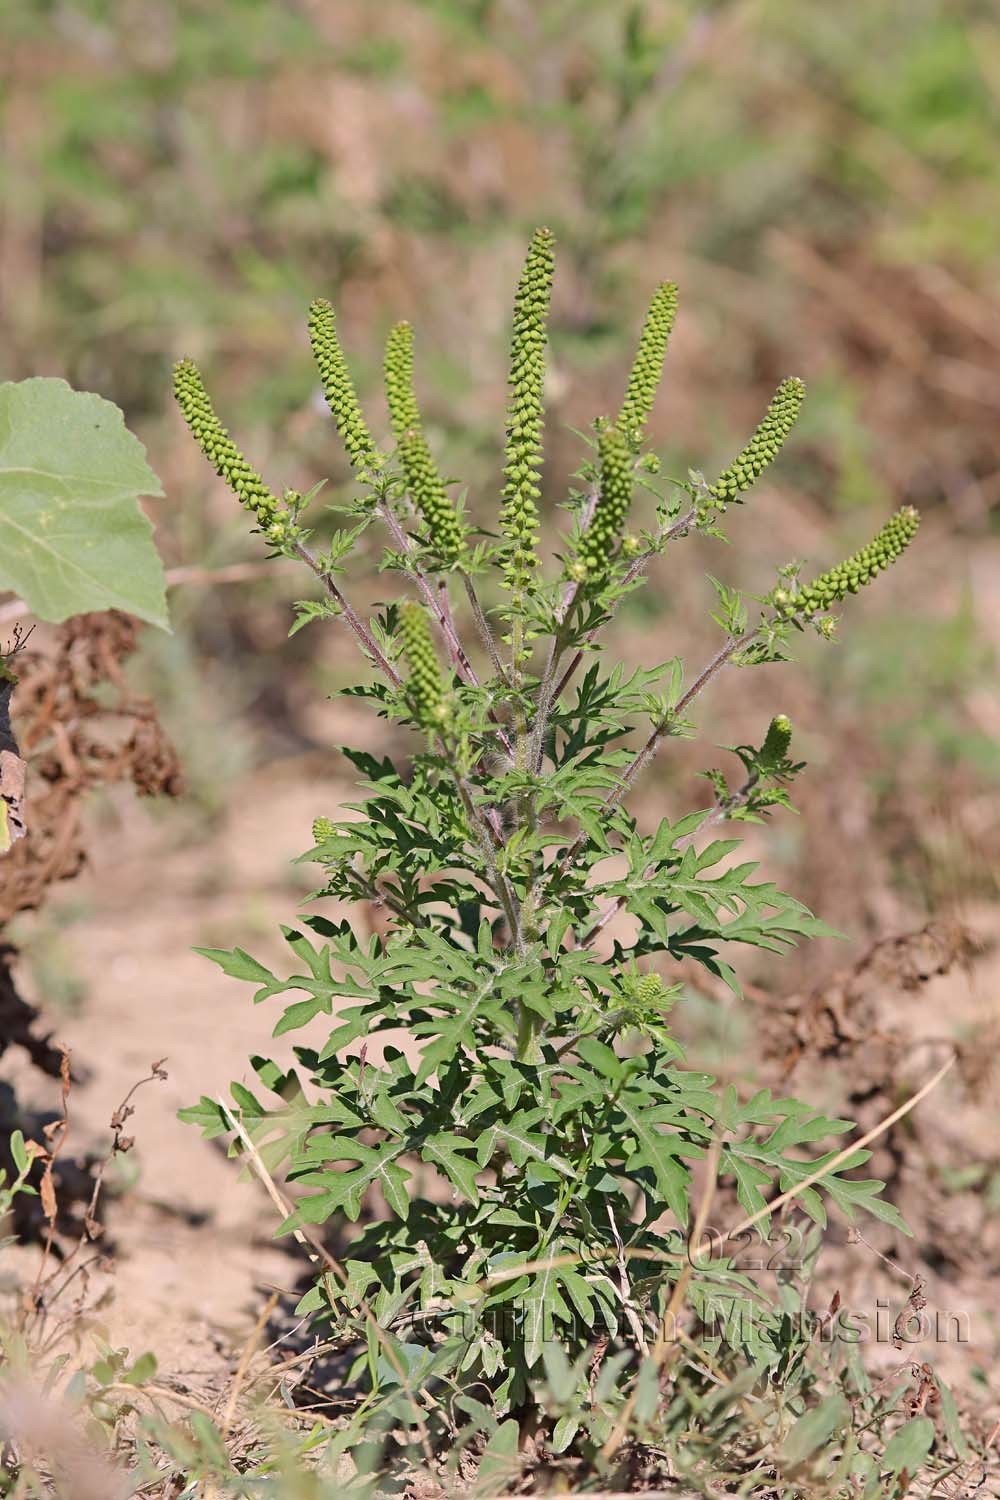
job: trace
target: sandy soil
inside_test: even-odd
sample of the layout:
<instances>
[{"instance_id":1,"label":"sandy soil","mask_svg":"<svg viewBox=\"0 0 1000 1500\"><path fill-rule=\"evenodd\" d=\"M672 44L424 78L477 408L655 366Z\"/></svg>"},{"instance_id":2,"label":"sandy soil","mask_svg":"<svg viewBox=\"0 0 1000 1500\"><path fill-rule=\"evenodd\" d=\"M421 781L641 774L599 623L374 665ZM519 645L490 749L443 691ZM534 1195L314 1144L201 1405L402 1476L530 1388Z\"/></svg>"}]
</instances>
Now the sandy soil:
<instances>
[{"instance_id":1,"label":"sandy soil","mask_svg":"<svg viewBox=\"0 0 1000 1500\"><path fill-rule=\"evenodd\" d=\"M155 1350L163 1370L199 1386L216 1383L256 1320L267 1289L291 1289L306 1263L292 1241L273 1241L277 1214L263 1192L222 1150L176 1118L177 1110L204 1095L227 1095L231 1078L254 1082L246 1057L261 1051L289 1064L293 1042L309 1040L308 1028L271 1045L272 1016L250 1004L251 988L226 977L191 947L247 945L263 959L286 962L276 926L295 922L297 903L317 871L289 864L309 843L309 827L317 806L330 805L330 784L268 773L248 777L233 800L233 810L205 846L184 841L185 816L156 817L132 803L113 817L118 827L102 831L89 871L55 898L55 921L62 915L62 942L86 994L77 1012L54 1017L54 1039L66 1043L85 1081L72 1090L70 1155L107 1152L110 1113L157 1059L166 1059L167 1080L148 1083L137 1092L128 1131L137 1142L126 1160L131 1186L107 1201L107 1237L115 1246L114 1273L93 1328L117 1346ZM27 1108L54 1109L59 1087L14 1063L4 1068ZM25 1273L35 1251L16 1252ZM101 1297L101 1276L93 1282L91 1304Z\"/></svg>"}]
</instances>

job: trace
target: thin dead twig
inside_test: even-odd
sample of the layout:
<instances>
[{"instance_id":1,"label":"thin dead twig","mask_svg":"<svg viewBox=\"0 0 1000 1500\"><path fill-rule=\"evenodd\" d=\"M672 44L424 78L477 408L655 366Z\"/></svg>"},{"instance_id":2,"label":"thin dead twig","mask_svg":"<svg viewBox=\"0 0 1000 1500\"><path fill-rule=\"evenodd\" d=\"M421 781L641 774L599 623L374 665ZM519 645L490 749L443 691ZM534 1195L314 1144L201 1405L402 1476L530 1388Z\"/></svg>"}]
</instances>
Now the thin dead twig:
<instances>
[{"instance_id":1,"label":"thin dead twig","mask_svg":"<svg viewBox=\"0 0 1000 1500\"><path fill-rule=\"evenodd\" d=\"M102 1231L96 1216L107 1167L116 1156L127 1153L134 1144L134 1138L123 1135L124 1125L135 1110L130 1101L140 1087L155 1080L166 1081L168 1076L163 1066L167 1059L163 1058L151 1064L150 1073L134 1083L112 1114L109 1127L113 1135L110 1149L99 1164L84 1220L84 1227L72 1251L48 1278L42 1279L51 1245L52 1233L47 1234L46 1245L31 1296L36 1308L42 1294L60 1277L62 1283L53 1291L50 1302L60 1295L76 1274L75 1264L85 1245L97 1239ZM66 1128L58 1140L61 1147L68 1133L68 1114L65 1109L69 1091L69 1051L64 1049L67 1075L63 1081L63 1099ZM50 1170L55 1157L55 1151L46 1166L46 1173ZM54 1218L49 1229L54 1231Z\"/></svg>"}]
</instances>

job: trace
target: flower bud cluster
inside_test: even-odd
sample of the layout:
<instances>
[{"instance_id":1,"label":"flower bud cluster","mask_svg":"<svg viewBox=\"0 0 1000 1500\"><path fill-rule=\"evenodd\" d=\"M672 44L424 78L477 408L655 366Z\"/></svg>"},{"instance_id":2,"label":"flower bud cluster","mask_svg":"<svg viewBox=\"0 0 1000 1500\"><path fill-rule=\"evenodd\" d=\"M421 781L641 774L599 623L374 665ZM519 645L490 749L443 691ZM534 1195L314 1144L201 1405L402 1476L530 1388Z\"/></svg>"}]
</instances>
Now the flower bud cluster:
<instances>
[{"instance_id":1,"label":"flower bud cluster","mask_svg":"<svg viewBox=\"0 0 1000 1500\"><path fill-rule=\"evenodd\" d=\"M399 443L399 453L410 494L425 523L430 542L446 564L454 563L463 551L464 535L462 526L439 474L422 431L418 428L407 432Z\"/></svg>"},{"instance_id":2,"label":"flower bud cluster","mask_svg":"<svg viewBox=\"0 0 1000 1500\"><path fill-rule=\"evenodd\" d=\"M739 494L749 489L766 467L774 461L800 412L805 392L804 382L793 376L781 382L767 409L766 414L749 441L733 461L720 475L711 489L715 509L723 509L726 504L738 500Z\"/></svg>"},{"instance_id":3,"label":"flower bud cluster","mask_svg":"<svg viewBox=\"0 0 1000 1500\"><path fill-rule=\"evenodd\" d=\"M335 312L329 301L318 298L310 304L308 322L310 342L326 400L335 420L350 461L355 470L363 468L376 449L363 417L357 396L337 334Z\"/></svg>"},{"instance_id":4,"label":"flower bud cluster","mask_svg":"<svg viewBox=\"0 0 1000 1500\"><path fill-rule=\"evenodd\" d=\"M385 348L384 375L388 408L409 493L425 523L429 539L443 561L451 565L461 553L464 543L463 528L442 480L424 435L413 385L413 332L410 323L396 324L390 332Z\"/></svg>"},{"instance_id":5,"label":"flower bud cluster","mask_svg":"<svg viewBox=\"0 0 1000 1500\"><path fill-rule=\"evenodd\" d=\"M678 302L678 289L675 283L663 282L655 291L645 320L622 407L616 425L630 443L637 444L641 441L645 425L655 400L661 376L668 343L676 315Z\"/></svg>"},{"instance_id":6,"label":"flower bud cluster","mask_svg":"<svg viewBox=\"0 0 1000 1500\"><path fill-rule=\"evenodd\" d=\"M504 498L500 525L507 543L503 559L505 584L516 597L528 587L537 564L538 507L542 453L543 397L548 314L554 269L554 237L548 228L535 231L515 298L509 385L512 391L508 408Z\"/></svg>"},{"instance_id":7,"label":"flower bud cluster","mask_svg":"<svg viewBox=\"0 0 1000 1500\"><path fill-rule=\"evenodd\" d=\"M276 545L289 544L301 534L290 518L284 505L272 492L235 444L217 417L197 367L188 359L175 363L173 377L174 393L184 419L203 452L240 501L255 516L263 534Z\"/></svg>"},{"instance_id":8,"label":"flower bud cluster","mask_svg":"<svg viewBox=\"0 0 1000 1500\"><path fill-rule=\"evenodd\" d=\"M636 998L641 1004L653 1005L664 998L666 991L660 976L654 973L647 973L640 978L636 987Z\"/></svg>"},{"instance_id":9,"label":"flower bud cluster","mask_svg":"<svg viewBox=\"0 0 1000 1500\"><path fill-rule=\"evenodd\" d=\"M776 766L783 762L787 757L791 739L792 724L786 715L778 715L772 719L761 750L761 759Z\"/></svg>"},{"instance_id":10,"label":"flower bud cluster","mask_svg":"<svg viewBox=\"0 0 1000 1500\"><path fill-rule=\"evenodd\" d=\"M397 442L409 431L420 426L421 421L414 390L413 327L408 321L401 321L391 328L386 340L383 366L386 397L392 429Z\"/></svg>"},{"instance_id":11,"label":"flower bud cluster","mask_svg":"<svg viewBox=\"0 0 1000 1500\"><path fill-rule=\"evenodd\" d=\"M605 426L598 433L600 484L597 502L591 522L581 539L577 560L584 564L587 578L595 580L604 576L618 547L631 502L633 485L633 460L625 439L617 427Z\"/></svg>"},{"instance_id":12,"label":"flower bud cluster","mask_svg":"<svg viewBox=\"0 0 1000 1500\"><path fill-rule=\"evenodd\" d=\"M919 525L920 514L913 506L903 506L890 518L869 544L838 565L796 592L783 588L776 589L770 597L781 617L805 619L820 613L845 598L848 593L854 594L887 568L901 555L915 535Z\"/></svg>"},{"instance_id":13,"label":"flower bud cluster","mask_svg":"<svg viewBox=\"0 0 1000 1500\"><path fill-rule=\"evenodd\" d=\"M439 727L447 718L444 684L426 613L418 604L411 602L403 605L400 614L400 633L403 653L409 668L409 675L406 685L407 702L415 719L425 728Z\"/></svg>"}]
</instances>

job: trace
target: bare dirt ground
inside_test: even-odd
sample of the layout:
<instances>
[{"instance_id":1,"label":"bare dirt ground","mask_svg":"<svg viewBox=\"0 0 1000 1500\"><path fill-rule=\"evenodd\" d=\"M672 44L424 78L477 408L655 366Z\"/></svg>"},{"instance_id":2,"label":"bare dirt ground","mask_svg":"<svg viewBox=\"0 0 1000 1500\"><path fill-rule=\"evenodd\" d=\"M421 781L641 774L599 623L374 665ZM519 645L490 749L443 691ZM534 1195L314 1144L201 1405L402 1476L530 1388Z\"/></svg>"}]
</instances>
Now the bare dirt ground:
<instances>
[{"instance_id":1,"label":"bare dirt ground","mask_svg":"<svg viewBox=\"0 0 1000 1500\"><path fill-rule=\"evenodd\" d=\"M286 781L272 772L248 776L207 846L183 839L184 817L156 818L141 806L123 804L97 843L89 870L56 897L48 919L63 922L76 979L84 985L85 999L76 1014L48 1015L56 1040L66 1043L84 1080L71 1091L69 1156L106 1153L111 1112L156 1060L165 1059L167 1081L146 1083L134 1096L135 1114L127 1126L136 1143L125 1162L133 1182L108 1198L106 1237L114 1249L114 1275L95 1279L88 1301L102 1305L75 1330L85 1337L88 1326L116 1346L155 1351L162 1370L197 1388L213 1387L225 1378L270 1289L291 1289L306 1263L291 1241L274 1242L277 1214L261 1189L195 1128L177 1121L177 1110L206 1094L227 1096L231 1078L255 1081L246 1059L257 1051L291 1063L293 1042L309 1040L308 1029L270 1044L272 1017L250 1003L252 989L226 977L191 947L249 945L262 959L285 963L277 924L295 922L298 898L310 888L311 873L289 864L309 843L309 827L317 805L328 805L332 789L300 775ZM58 1086L23 1067L6 1068L25 1107L57 1108ZM20 1274L29 1274L37 1250L17 1250Z\"/></svg>"}]
</instances>

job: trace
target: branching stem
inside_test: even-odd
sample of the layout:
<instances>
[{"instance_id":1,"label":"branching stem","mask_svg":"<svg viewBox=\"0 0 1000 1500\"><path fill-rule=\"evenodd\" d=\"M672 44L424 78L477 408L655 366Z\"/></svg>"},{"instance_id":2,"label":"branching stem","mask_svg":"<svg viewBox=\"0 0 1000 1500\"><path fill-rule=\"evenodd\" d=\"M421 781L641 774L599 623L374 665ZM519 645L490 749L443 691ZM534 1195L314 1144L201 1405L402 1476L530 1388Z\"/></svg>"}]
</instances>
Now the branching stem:
<instances>
[{"instance_id":1,"label":"branching stem","mask_svg":"<svg viewBox=\"0 0 1000 1500\"><path fill-rule=\"evenodd\" d=\"M553 704L558 701L562 686L554 688L556 675L565 647L566 626L573 613L581 585L578 580L570 580L566 585L556 618L557 628L540 682L536 700L536 714L529 757L530 768L537 775L541 770L550 714ZM593 519L600 493L599 481L596 477L591 484L580 513L580 532L585 535Z\"/></svg>"},{"instance_id":2,"label":"branching stem","mask_svg":"<svg viewBox=\"0 0 1000 1500\"><path fill-rule=\"evenodd\" d=\"M315 554L301 542L295 541L294 551L318 578L357 638L363 650L376 664L394 688L402 688L402 680L379 647L370 631L349 603L329 572L323 568Z\"/></svg>"},{"instance_id":3,"label":"branching stem","mask_svg":"<svg viewBox=\"0 0 1000 1500\"><path fill-rule=\"evenodd\" d=\"M460 574L482 644L490 658L495 674L505 687L509 687L509 681L492 632L470 576L462 570Z\"/></svg>"},{"instance_id":4,"label":"branching stem","mask_svg":"<svg viewBox=\"0 0 1000 1500\"><path fill-rule=\"evenodd\" d=\"M605 799L597 814L602 820L618 807L638 777L653 758L661 743L686 708L716 674L737 653L757 637L760 631L758 627L739 636L730 638L702 670L696 679L671 710L655 724L646 740L622 775L617 786ZM587 833L582 829L552 871L556 879L561 878L569 868L587 840Z\"/></svg>"},{"instance_id":5,"label":"branching stem","mask_svg":"<svg viewBox=\"0 0 1000 1500\"><path fill-rule=\"evenodd\" d=\"M469 824L475 830L486 867L488 880L497 897L506 918L518 956L523 958L525 947L519 906L513 887L497 863L497 845L494 831L489 822L476 808L473 790L455 763L453 769L454 780Z\"/></svg>"},{"instance_id":6,"label":"branching stem","mask_svg":"<svg viewBox=\"0 0 1000 1500\"><path fill-rule=\"evenodd\" d=\"M425 927L429 925L426 916L421 912L410 908L385 886L379 886L376 881L356 870L352 870L350 874L362 895L375 906L385 906L401 919L414 927Z\"/></svg>"},{"instance_id":7,"label":"branching stem","mask_svg":"<svg viewBox=\"0 0 1000 1500\"><path fill-rule=\"evenodd\" d=\"M436 589L416 560L413 541L400 524L387 500L383 500L378 508L400 553L407 559L407 573L415 583L429 609L437 620L446 644L450 658L458 674L473 687L479 687L479 678L458 636L445 579L439 579ZM513 747L509 737L499 724L495 712L490 709L490 718L497 726L497 736L508 755L513 755ZM496 661L496 649L484 620L483 624ZM471 581L466 581L467 591L471 589Z\"/></svg>"},{"instance_id":8,"label":"branching stem","mask_svg":"<svg viewBox=\"0 0 1000 1500\"><path fill-rule=\"evenodd\" d=\"M297 541L294 545L295 552L317 577L356 636L363 650L377 665L394 688L402 689L402 680L332 577L321 565L314 553L303 543ZM494 869L499 877L493 853L494 848L503 845L502 823L497 809L490 809L485 818L479 818L470 799L469 806L471 819L481 831L485 849L489 849ZM505 913L511 921L513 908L509 911L505 903ZM496 891L499 898L503 894L498 884ZM435 613L439 615L439 608L435 608Z\"/></svg>"},{"instance_id":9,"label":"branching stem","mask_svg":"<svg viewBox=\"0 0 1000 1500\"><path fill-rule=\"evenodd\" d=\"M622 579L622 589L626 588L643 573L650 560L659 553L663 545L687 532L697 519L697 507L691 507L680 519L660 533L655 546L649 548L634 559ZM581 663L587 646L593 643L606 621L594 627L585 637L583 645L577 651L566 668L553 695L553 701L558 701Z\"/></svg>"},{"instance_id":10,"label":"branching stem","mask_svg":"<svg viewBox=\"0 0 1000 1500\"><path fill-rule=\"evenodd\" d=\"M400 524L388 501L382 500L379 506L379 511L399 552L407 561L406 571L415 584L438 623L455 669L471 685L478 686L478 678L458 637L447 594L447 590L443 583L436 589L416 560L413 541Z\"/></svg>"}]
</instances>

